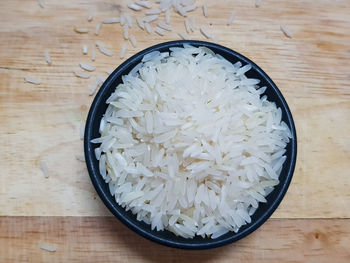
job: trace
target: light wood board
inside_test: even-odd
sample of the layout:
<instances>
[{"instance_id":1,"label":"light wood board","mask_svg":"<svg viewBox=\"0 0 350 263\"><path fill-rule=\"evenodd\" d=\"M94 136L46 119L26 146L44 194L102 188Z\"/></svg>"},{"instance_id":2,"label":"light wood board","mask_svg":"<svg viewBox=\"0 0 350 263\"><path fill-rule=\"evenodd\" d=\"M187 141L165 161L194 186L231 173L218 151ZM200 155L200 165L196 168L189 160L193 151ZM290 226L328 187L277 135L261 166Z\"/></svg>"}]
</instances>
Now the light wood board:
<instances>
[{"instance_id":1,"label":"light wood board","mask_svg":"<svg viewBox=\"0 0 350 263\"><path fill-rule=\"evenodd\" d=\"M127 1L92 1L46 0L44 9L40 8L37 0L19 1L0 1L0 143L2 151L0 161L0 193L1 247L9 248L14 241L9 241L9 237L15 237L17 227L30 229L28 224L41 224L47 215L50 227L56 227L54 223L71 216L79 217L76 222L83 222L83 217L93 217L94 224L102 224L110 214L96 195L89 178L84 163L75 160L75 155L82 155L82 142L79 138L80 123L84 121L93 98L87 94L97 75L108 77L104 70L116 68L123 60L118 57L124 42L120 25L103 25L98 36L94 34L95 26L105 18L119 15L120 9L133 15L137 14L125 8ZM231 1L207 1L209 13L207 18L203 17L201 7L192 13L197 26L202 26L218 38L218 43L233 49L255 61L273 79L284 95L291 109L295 121L298 138L298 160L292 183L282 203L272 217L281 220L271 220L254 235L222 250L225 255L232 256L242 249L239 260L260 258L265 248L276 245L281 251L273 255L265 253L267 259L279 258L287 254L290 261L301 261L305 259L294 254L307 251L302 236L314 223L320 232L335 228L342 241L329 247L328 259L342 256L339 261L349 256L350 245L348 237L350 212L350 8L348 0L330 1L264 1L260 7L256 8L253 0L243 0ZM179 39L177 32L185 32L184 18L172 12L171 21L172 30L163 37L155 34L150 35L135 26L130 30L137 40L137 48L128 43L127 57L153 44ZM0 255L0 261L12 261L27 251L29 258L45 261L49 259L29 240L23 237L16 237L16 246L29 249L17 254L6 249ZM125 261L131 260L142 261L143 254L138 254L121 238L117 243L121 248L108 254L119 256ZM73 74L81 61L95 65L97 69L88 80L75 78ZM96 40L102 40L114 53L114 57L107 57L96 51L96 62L90 60L91 48ZM73 257L84 259L86 250L99 251L103 243L101 238L94 248L90 243L83 249L77 248ZM45 179L39 167L40 161L46 161L50 177ZM25 75L41 79L41 84L37 86L24 82ZM285 37L280 29L280 25L286 25L294 35L292 39ZM36 238L46 237L54 243L56 235L38 231ZM45 63L44 49L50 50L53 62L50 67ZM89 34L78 34L73 31L74 26L89 28ZM87 9L93 7L95 16L93 22L87 22ZM91 241L95 225L88 224L86 238ZM232 26L225 25L233 10L237 14ZM320 259L323 254L322 249L316 249L309 255ZM193 39L206 40L197 30L189 36ZM82 55L82 44L89 45L89 55ZM64 236L70 235L68 228L63 228L60 233ZM144 239L136 238L134 242L144 246ZM56 261L66 258L58 251ZM213 261L226 261L221 255ZM295 234L289 236L290 225ZM165 250L164 254L170 256L173 252ZM124 236L131 232L123 229ZM273 243L264 242L265 237Z\"/></svg>"}]
</instances>

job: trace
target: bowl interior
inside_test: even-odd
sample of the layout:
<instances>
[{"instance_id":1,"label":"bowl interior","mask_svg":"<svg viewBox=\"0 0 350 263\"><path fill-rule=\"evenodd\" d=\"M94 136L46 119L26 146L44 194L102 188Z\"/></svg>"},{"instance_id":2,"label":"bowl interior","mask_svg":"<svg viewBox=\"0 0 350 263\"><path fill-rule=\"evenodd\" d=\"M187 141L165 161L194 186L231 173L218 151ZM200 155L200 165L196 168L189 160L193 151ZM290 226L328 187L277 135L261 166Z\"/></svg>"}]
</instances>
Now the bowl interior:
<instances>
[{"instance_id":1,"label":"bowl interior","mask_svg":"<svg viewBox=\"0 0 350 263\"><path fill-rule=\"evenodd\" d=\"M197 41L173 41L157 45L144 50L130 58L118 67L107 79L97 94L93 102L89 112L86 124L84 140L85 156L88 170L93 184L100 197L111 212L130 228L145 237L161 244L173 247L189 249L203 249L216 247L227 244L240 239L252 232L268 219L279 204L286 192L291 180L295 166L297 149L295 128L291 113L286 102L281 93L271 79L254 63L240 54L222 46L213 43ZM90 140L100 136L99 131L99 123L108 106L105 102L121 81L121 76L129 73L131 69L139 63L144 55L150 52L157 50L161 52L169 51L169 47L181 47L185 42L194 46L204 46L209 48L216 53L224 57L229 61L233 63L241 61L243 65L250 63L253 67L246 75L251 78L257 78L261 80L259 86L268 86L265 93L270 101L275 102L277 106L281 108L283 121L288 125L292 133L292 138L286 148L286 154L287 158L284 164L280 177L280 184L266 197L267 203L260 203L259 207L252 217L251 223L241 227L238 233L230 232L216 239L212 239L197 237L190 239L179 237L168 231L152 231L149 225L143 222L136 221L136 216L129 211L127 212L117 204L113 196L110 194L108 186L99 173L98 161L95 159L94 150L98 145L90 143Z\"/></svg>"}]
</instances>

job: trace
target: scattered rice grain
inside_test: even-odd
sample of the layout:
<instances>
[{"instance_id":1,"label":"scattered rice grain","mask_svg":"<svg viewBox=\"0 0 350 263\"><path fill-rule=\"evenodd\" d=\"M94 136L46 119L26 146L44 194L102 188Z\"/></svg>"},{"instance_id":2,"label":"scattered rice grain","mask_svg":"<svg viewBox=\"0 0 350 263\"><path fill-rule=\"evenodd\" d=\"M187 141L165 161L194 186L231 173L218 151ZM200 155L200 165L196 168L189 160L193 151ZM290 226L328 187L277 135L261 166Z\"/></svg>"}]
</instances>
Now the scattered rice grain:
<instances>
[{"instance_id":1,"label":"scattered rice grain","mask_svg":"<svg viewBox=\"0 0 350 263\"><path fill-rule=\"evenodd\" d=\"M157 28L153 31L156 33L161 36L164 36L165 32L162 28L159 27L155 27Z\"/></svg>"},{"instance_id":2,"label":"scattered rice grain","mask_svg":"<svg viewBox=\"0 0 350 263\"><path fill-rule=\"evenodd\" d=\"M44 54L45 52L45 59L48 65L51 65L52 63L51 57L49 51L47 50L45 50Z\"/></svg>"},{"instance_id":3,"label":"scattered rice grain","mask_svg":"<svg viewBox=\"0 0 350 263\"><path fill-rule=\"evenodd\" d=\"M103 23L98 23L96 26L95 31L95 35L99 35L99 32L101 28L102 24Z\"/></svg>"},{"instance_id":4,"label":"scattered rice grain","mask_svg":"<svg viewBox=\"0 0 350 263\"><path fill-rule=\"evenodd\" d=\"M26 82L37 85L40 85L41 83L39 79L34 78L27 76L23 79L26 81Z\"/></svg>"},{"instance_id":5,"label":"scattered rice grain","mask_svg":"<svg viewBox=\"0 0 350 263\"><path fill-rule=\"evenodd\" d=\"M189 40L191 38L184 32L179 32L178 34L181 38L185 40Z\"/></svg>"},{"instance_id":6,"label":"scattered rice grain","mask_svg":"<svg viewBox=\"0 0 350 263\"><path fill-rule=\"evenodd\" d=\"M109 24L120 23L121 19L118 17L109 17L111 18L107 18L102 21L103 24Z\"/></svg>"},{"instance_id":7,"label":"scattered rice grain","mask_svg":"<svg viewBox=\"0 0 350 263\"><path fill-rule=\"evenodd\" d=\"M41 161L39 164L40 168L42 171L45 178L49 178L49 174L47 165L45 161Z\"/></svg>"},{"instance_id":8,"label":"scattered rice grain","mask_svg":"<svg viewBox=\"0 0 350 263\"><path fill-rule=\"evenodd\" d=\"M123 36L125 40L128 40L129 39L129 35L128 26L127 24L124 24L123 29Z\"/></svg>"},{"instance_id":9,"label":"scattered rice grain","mask_svg":"<svg viewBox=\"0 0 350 263\"><path fill-rule=\"evenodd\" d=\"M286 37L291 38L292 38L292 34L291 31L286 27L288 26L282 25L281 24L280 28L282 32L283 32Z\"/></svg>"},{"instance_id":10,"label":"scattered rice grain","mask_svg":"<svg viewBox=\"0 0 350 263\"><path fill-rule=\"evenodd\" d=\"M90 78L90 75L82 71L74 71L74 75L77 77L81 78L86 79Z\"/></svg>"},{"instance_id":11,"label":"scattered rice grain","mask_svg":"<svg viewBox=\"0 0 350 263\"><path fill-rule=\"evenodd\" d=\"M165 23L161 22L157 24L157 26L163 29L168 31L172 31L172 27L169 25Z\"/></svg>"},{"instance_id":12,"label":"scattered rice grain","mask_svg":"<svg viewBox=\"0 0 350 263\"><path fill-rule=\"evenodd\" d=\"M81 34L87 33L90 31L86 28L75 27L74 30L75 32Z\"/></svg>"},{"instance_id":13,"label":"scattered rice grain","mask_svg":"<svg viewBox=\"0 0 350 263\"><path fill-rule=\"evenodd\" d=\"M95 66L93 66L83 62L80 62L79 65L83 70L90 71L90 72L95 70L96 69Z\"/></svg>"},{"instance_id":14,"label":"scattered rice grain","mask_svg":"<svg viewBox=\"0 0 350 263\"><path fill-rule=\"evenodd\" d=\"M101 87L104 81L102 77L101 76L97 76L96 80L95 80L91 86L89 94L89 96L91 96L95 93L97 89Z\"/></svg>"},{"instance_id":15,"label":"scattered rice grain","mask_svg":"<svg viewBox=\"0 0 350 263\"><path fill-rule=\"evenodd\" d=\"M40 249L50 252L56 252L56 247L54 246L43 243L40 243L39 245Z\"/></svg>"},{"instance_id":16,"label":"scattered rice grain","mask_svg":"<svg viewBox=\"0 0 350 263\"><path fill-rule=\"evenodd\" d=\"M127 44L124 43L122 46L121 53L120 52L120 57L122 60L125 56L127 49Z\"/></svg>"},{"instance_id":17,"label":"scattered rice grain","mask_svg":"<svg viewBox=\"0 0 350 263\"><path fill-rule=\"evenodd\" d=\"M146 16L143 20L145 23L149 23L154 21L158 19L159 15L148 15L150 16Z\"/></svg>"},{"instance_id":18,"label":"scattered rice grain","mask_svg":"<svg viewBox=\"0 0 350 263\"><path fill-rule=\"evenodd\" d=\"M227 25L231 25L233 22L235 18L235 12L232 12L230 18L228 20Z\"/></svg>"},{"instance_id":19,"label":"scattered rice grain","mask_svg":"<svg viewBox=\"0 0 350 263\"><path fill-rule=\"evenodd\" d=\"M203 15L206 17L208 17L208 10L207 3L204 3L203 6Z\"/></svg>"},{"instance_id":20,"label":"scattered rice grain","mask_svg":"<svg viewBox=\"0 0 350 263\"><path fill-rule=\"evenodd\" d=\"M148 8L148 9L152 7L151 3L148 1L137 1L136 4L143 7Z\"/></svg>"},{"instance_id":21,"label":"scattered rice grain","mask_svg":"<svg viewBox=\"0 0 350 263\"><path fill-rule=\"evenodd\" d=\"M104 43L100 41L96 41L96 45L100 52L105 55L108 56L113 56L113 52L106 48Z\"/></svg>"},{"instance_id":22,"label":"scattered rice grain","mask_svg":"<svg viewBox=\"0 0 350 263\"><path fill-rule=\"evenodd\" d=\"M144 13L148 16L151 15L159 15L161 12L162 11L158 9L154 9L152 10L148 10Z\"/></svg>"},{"instance_id":23,"label":"scattered rice grain","mask_svg":"<svg viewBox=\"0 0 350 263\"><path fill-rule=\"evenodd\" d=\"M136 48L137 44L137 42L134 36L135 35L131 35L130 34L129 39L133 47Z\"/></svg>"},{"instance_id":24,"label":"scattered rice grain","mask_svg":"<svg viewBox=\"0 0 350 263\"><path fill-rule=\"evenodd\" d=\"M127 5L128 8L135 11L141 11L143 8L140 6L136 4L132 3L131 3Z\"/></svg>"},{"instance_id":25,"label":"scattered rice grain","mask_svg":"<svg viewBox=\"0 0 350 263\"><path fill-rule=\"evenodd\" d=\"M93 19L93 11L91 7L89 7L88 12L88 17L87 18L88 22L91 22Z\"/></svg>"},{"instance_id":26,"label":"scattered rice grain","mask_svg":"<svg viewBox=\"0 0 350 263\"><path fill-rule=\"evenodd\" d=\"M136 20L139 27L143 30L145 29L145 26L143 20L139 17L137 17Z\"/></svg>"},{"instance_id":27,"label":"scattered rice grain","mask_svg":"<svg viewBox=\"0 0 350 263\"><path fill-rule=\"evenodd\" d=\"M88 46L84 44L82 47L83 54L86 55L88 52Z\"/></svg>"}]
</instances>

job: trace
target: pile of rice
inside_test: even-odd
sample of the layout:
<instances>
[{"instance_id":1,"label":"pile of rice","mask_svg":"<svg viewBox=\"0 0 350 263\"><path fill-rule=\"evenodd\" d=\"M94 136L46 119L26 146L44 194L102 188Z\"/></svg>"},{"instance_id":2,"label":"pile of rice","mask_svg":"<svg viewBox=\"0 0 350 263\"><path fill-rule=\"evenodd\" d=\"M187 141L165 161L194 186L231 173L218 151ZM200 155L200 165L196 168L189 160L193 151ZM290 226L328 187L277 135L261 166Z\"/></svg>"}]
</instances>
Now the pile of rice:
<instances>
[{"instance_id":1,"label":"pile of rice","mask_svg":"<svg viewBox=\"0 0 350 263\"><path fill-rule=\"evenodd\" d=\"M266 202L265 198L279 182L278 178L285 160L285 148L291 136L289 129L281 119L282 111L263 94L266 88L258 86L259 80L246 78L245 73L251 69L251 65L244 65L240 62L233 64L204 47L193 47L185 44L183 48L171 48L169 52L153 52L145 55L141 63L134 68L129 74L122 77L122 81L107 101L109 105L100 125L101 137L91 141L100 144L95 153L98 160L101 175L108 184L111 194L115 196L116 202L127 210L131 210L138 219L150 224L152 229L170 231L185 238L197 236L216 238L230 231L237 232L241 226L251 222L251 216L256 210L260 202Z\"/></svg>"}]
</instances>

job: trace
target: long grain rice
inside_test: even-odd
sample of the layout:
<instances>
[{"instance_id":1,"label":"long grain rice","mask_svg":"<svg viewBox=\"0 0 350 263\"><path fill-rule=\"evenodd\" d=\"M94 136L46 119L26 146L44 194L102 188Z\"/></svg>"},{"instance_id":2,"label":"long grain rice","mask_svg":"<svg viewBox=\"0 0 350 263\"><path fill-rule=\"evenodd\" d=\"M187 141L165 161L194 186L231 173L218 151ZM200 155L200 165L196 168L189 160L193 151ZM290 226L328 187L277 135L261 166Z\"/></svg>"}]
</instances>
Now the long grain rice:
<instances>
[{"instance_id":1,"label":"long grain rice","mask_svg":"<svg viewBox=\"0 0 350 263\"><path fill-rule=\"evenodd\" d=\"M157 24L158 27L163 29L167 31L172 31L172 27L169 25L165 23L161 22Z\"/></svg>"},{"instance_id":2,"label":"long grain rice","mask_svg":"<svg viewBox=\"0 0 350 263\"><path fill-rule=\"evenodd\" d=\"M184 43L184 48L171 48L169 53L156 51L146 54L140 63L122 78L122 82L105 102L109 105L100 123L99 129L101 136L92 140L101 176L109 185L109 189L118 204L136 215L137 219L150 225L151 229L171 231L185 238L192 238L197 236L217 238L230 231L237 232L242 226L251 222L251 217L257 209L260 203L266 202L266 197L278 183L278 178L286 159L285 148L291 136L289 129L282 120L282 111L262 95L265 89L258 86L260 80L247 78L246 74L253 66L239 62L233 64L206 48L202 47L196 48Z\"/></svg>"},{"instance_id":3,"label":"long grain rice","mask_svg":"<svg viewBox=\"0 0 350 263\"><path fill-rule=\"evenodd\" d=\"M235 18L235 12L232 12L230 17L229 18L227 22L227 25L231 25L233 22Z\"/></svg>"},{"instance_id":4,"label":"long grain rice","mask_svg":"<svg viewBox=\"0 0 350 263\"><path fill-rule=\"evenodd\" d=\"M82 51L85 56L88 52L88 46L84 44L83 43L82 50Z\"/></svg>"},{"instance_id":5,"label":"long grain rice","mask_svg":"<svg viewBox=\"0 0 350 263\"><path fill-rule=\"evenodd\" d=\"M130 4L128 4L127 7L135 11L141 11L143 8L140 6L136 4L132 3Z\"/></svg>"},{"instance_id":6,"label":"long grain rice","mask_svg":"<svg viewBox=\"0 0 350 263\"><path fill-rule=\"evenodd\" d=\"M56 247L48 244L42 243L39 244L40 249L44 250L48 252L56 252L57 248L56 250Z\"/></svg>"},{"instance_id":7,"label":"long grain rice","mask_svg":"<svg viewBox=\"0 0 350 263\"><path fill-rule=\"evenodd\" d=\"M184 32L179 32L178 34L181 38L185 40L189 40L191 38Z\"/></svg>"},{"instance_id":8,"label":"long grain rice","mask_svg":"<svg viewBox=\"0 0 350 263\"><path fill-rule=\"evenodd\" d=\"M202 9L203 7L203 15L206 17L208 17L208 8L206 3L204 3Z\"/></svg>"},{"instance_id":9,"label":"long grain rice","mask_svg":"<svg viewBox=\"0 0 350 263\"><path fill-rule=\"evenodd\" d=\"M164 36L165 32L162 28L159 27L155 27L157 28L153 31L156 33L161 36Z\"/></svg>"},{"instance_id":10,"label":"long grain rice","mask_svg":"<svg viewBox=\"0 0 350 263\"><path fill-rule=\"evenodd\" d=\"M121 19L118 17L109 17L111 18L107 18L102 21L103 24L111 24L120 23Z\"/></svg>"},{"instance_id":11,"label":"long grain rice","mask_svg":"<svg viewBox=\"0 0 350 263\"><path fill-rule=\"evenodd\" d=\"M124 43L122 46L121 53L120 52L120 57L122 60L125 56L127 49L127 44Z\"/></svg>"},{"instance_id":12,"label":"long grain rice","mask_svg":"<svg viewBox=\"0 0 350 263\"><path fill-rule=\"evenodd\" d=\"M77 33L82 34L88 33L89 32L88 28L76 27L74 27L74 31Z\"/></svg>"},{"instance_id":13,"label":"long grain rice","mask_svg":"<svg viewBox=\"0 0 350 263\"><path fill-rule=\"evenodd\" d=\"M282 25L281 24L280 28L282 32L283 32L286 37L291 38L292 38L292 34L291 31L286 27L288 26Z\"/></svg>"},{"instance_id":14,"label":"long grain rice","mask_svg":"<svg viewBox=\"0 0 350 263\"><path fill-rule=\"evenodd\" d=\"M146 16L143 20L145 23L149 23L154 21L158 19L159 15L148 15L150 16Z\"/></svg>"},{"instance_id":15,"label":"long grain rice","mask_svg":"<svg viewBox=\"0 0 350 263\"><path fill-rule=\"evenodd\" d=\"M152 4L148 1L144 1L140 0L142 1L137 1L136 4L145 8L146 8L150 9L152 6Z\"/></svg>"},{"instance_id":16,"label":"long grain rice","mask_svg":"<svg viewBox=\"0 0 350 263\"><path fill-rule=\"evenodd\" d=\"M39 85L41 84L41 81L38 79L28 76L27 75L24 79L25 81L32 84Z\"/></svg>"},{"instance_id":17,"label":"long grain rice","mask_svg":"<svg viewBox=\"0 0 350 263\"><path fill-rule=\"evenodd\" d=\"M90 71L90 72L95 70L96 68L95 66L87 64L88 63L80 62L79 65L83 70Z\"/></svg>"},{"instance_id":18,"label":"long grain rice","mask_svg":"<svg viewBox=\"0 0 350 263\"><path fill-rule=\"evenodd\" d=\"M73 72L75 76L81 78L86 79L90 78L90 75L89 74L79 70Z\"/></svg>"},{"instance_id":19,"label":"long grain rice","mask_svg":"<svg viewBox=\"0 0 350 263\"><path fill-rule=\"evenodd\" d=\"M89 6L88 13L87 21L90 22L93 20L93 9L90 7Z\"/></svg>"},{"instance_id":20,"label":"long grain rice","mask_svg":"<svg viewBox=\"0 0 350 263\"><path fill-rule=\"evenodd\" d=\"M45 161L41 161L39 164L40 168L42 171L45 178L49 178L49 174L47 165Z\"/></svg>"},{"instance_id":21,"label":"long grain rice","mask_svg":"<svg viewBox=\"0 0 350 263\"><path fill-rule=\"evenodd\" d=\"M48 65L51 65L52 63L51 57L49 51L47 50L45 50L44 55L45 55L45 59Z\"/></svg>"},{"instance_id":22,"label":"long grain rice","mask_svg":"<svg viewBox=\"0 0 350 263\"><path fill-rule=\"evenodd\" d=\"M96 41L96 45L100 52L105 55L108 56L113 56L113 52L106 48L104 43L100 41Z\"/></svg>"},{"instance_id":23,"label":"long grain rice","mask_svg":"<svg viewBox=\"0 0 350 263\"><path fill-rule=\"evenodd\" d=\"M129 40L134 48L138 47L137 46L137 42L134 36L135 35L130 35L129 38Z\"/></svg>"}]
</instances>

